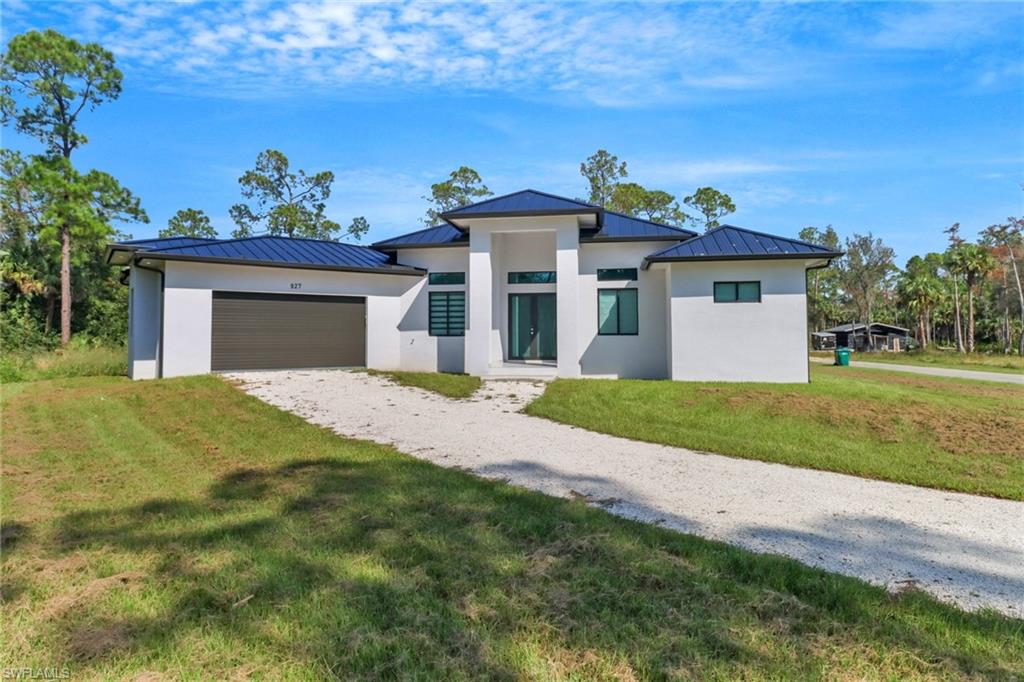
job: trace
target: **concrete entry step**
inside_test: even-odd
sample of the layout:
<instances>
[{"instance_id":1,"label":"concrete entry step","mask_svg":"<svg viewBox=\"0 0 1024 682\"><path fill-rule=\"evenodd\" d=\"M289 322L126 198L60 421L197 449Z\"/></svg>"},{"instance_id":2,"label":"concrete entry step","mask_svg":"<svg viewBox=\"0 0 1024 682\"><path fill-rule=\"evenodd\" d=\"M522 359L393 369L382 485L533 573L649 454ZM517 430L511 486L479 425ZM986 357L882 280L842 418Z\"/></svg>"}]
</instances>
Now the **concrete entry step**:
<instances>
[{"instance_id":1,"label":"concrete entry step","mask_svg":"<svg viewBox=\"0 0 1024 682\"><path fill-rule=\"evenodd\" d=\"M550 381L557 377L557 366L549 363L507 363L500 366L491 366L481 378L485 380L501 380L518 379Z\"/></svg>"}]
</instances>

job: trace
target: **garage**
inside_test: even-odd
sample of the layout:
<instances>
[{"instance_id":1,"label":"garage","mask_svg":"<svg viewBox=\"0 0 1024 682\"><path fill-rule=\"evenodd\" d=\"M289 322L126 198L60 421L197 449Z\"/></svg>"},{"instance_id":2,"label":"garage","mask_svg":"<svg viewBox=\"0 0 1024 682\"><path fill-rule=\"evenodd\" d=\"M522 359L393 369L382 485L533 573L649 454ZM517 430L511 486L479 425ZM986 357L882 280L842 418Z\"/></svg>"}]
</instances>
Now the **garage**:
<instances>
[{"instance_id":1,"label":"garage","mask_svg":"<svg viewBox=\"0 0 1024 682\"><path fill-rule=\"evenodd\" d=\"M366 303L363 297L276 294L214 291L212 295L212 330L211 367L213 371L331 367L362 367L366 365Z\"/></svg>"}]
</instances>

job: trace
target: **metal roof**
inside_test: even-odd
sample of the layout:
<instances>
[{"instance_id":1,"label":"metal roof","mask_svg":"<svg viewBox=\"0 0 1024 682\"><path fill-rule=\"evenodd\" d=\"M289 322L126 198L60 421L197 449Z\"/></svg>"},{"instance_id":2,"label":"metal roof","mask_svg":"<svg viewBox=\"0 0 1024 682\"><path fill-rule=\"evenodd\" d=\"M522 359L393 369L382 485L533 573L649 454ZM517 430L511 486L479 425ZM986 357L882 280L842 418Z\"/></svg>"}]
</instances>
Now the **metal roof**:
<instances>
[{"instance_id":1,"label":"metal roof","mask_svg":"<svg viewBox=\"0 0 1024 682\"><path fill-rule=\"evenodd\" d=\"M646 262L673 261L708 260L783 259L788 258L836 258L843 254L823 247L799 240L776 236L729 225L724 225L707 232L647 256Z\"/></svg>"},{"instance_id":2,"label":"metal roof","mask_svg":"<svg viewBox=\"0 0 1024 682\"><path fill-rule=\"evenodd\" d=\"M684 240L694 236L695 232L606 210L604 224L599 228L595 227L591 228L584 227L580 229L580 241L586 243L598 243L606 241ZM403 248L422 248L446 246L467 246L469 242L468 233L448 224L428 228L374 243L371 247L387 250Z\"/></svg>"},{"instance_id":3,"label":"metal roof","mask_svg":"<svg viewBox=\"0 0 1024 682\"><path fill-rule=\"evenodd\" d=\"M135 239L122 241L115 244L117 246L133 246L139 249L146 249L169 248L214 242L219 241L217 238L207 238L185 237L176 236L176 237Z\"/></svg>"},{"instance_id":4,"label":"metal roof","mask_svg":"<svg viewBox=\"0 0 1024 682\"><path fill-rule=\"evenodd\" d=\"M865 329L867 325L863 323L846 323L824 330L824 332L835 334L836 333L849 333ZM909 329L885 323L874 322L869 325L873 328L884 328L891 329L903 332L909 332Z\"/></svg>"},{"instance_id":5,"label":"metal roof","mask_svg":"<svg viewBox=\"0 0 1024 682\"><path fill-rule=\"evenodd\" d=\"M595 214L599 215L604 212L602 208L581 201L558 196L530 189L526 189L509 194L491 198L472 204L448 211L442 214L443 219L478 217L493 217L523 215Z\"/></svg>"},{"instance_id":6,"label":"metal roof","mask_svg":"<svg viewBox=\"0 0 1024 682\"><path fill-rule=\"evenodd\" d=\"M448 224L443 224L377 242L372 245L373 248L391 249L404 248L422 248L444 246L468 246L468 234Z\"/></svg>"},{"instance_id":7,"label":"metal roof","mask_svg":"<svg viewBox=\"0 0 1024 682\"><path fill-rule=\"evenodd\" d=\"M581 240L591 242L599 242L605 240L639 241L646 240L682 240L690 238L698 234L690 230L630 216L617 212L606 210L603 224L600 229L581 232Z\"/></svg>"},{"instance_id":8,"label":"metal roof","mask_svg":"<svg viewBox=\"0 0 1024 682\"><path fill-rule=\"evenodd\" d=\"M366 271L401 274L424 274L420 269L395 264L389 255L368 247L322 240L295 238L268 235L146 250L138 253L137 257L158 260L177 260L215 262L301 268L355 271Z\"/></svg>"},{"instance_id":9,"label":"metal roof","mask_svg":"<svg viewBox=\"0 0 1024 682\"><path fill-rule=\"evenodd\" d=\"M158 237L154 238L148 238L127 240L107 245L104 256L104 261L109 264L123 265L129 263L133 253L157 248L165 248L209 243L217 241L217 239L185 237Z\"/></svg>"}]
</instances>

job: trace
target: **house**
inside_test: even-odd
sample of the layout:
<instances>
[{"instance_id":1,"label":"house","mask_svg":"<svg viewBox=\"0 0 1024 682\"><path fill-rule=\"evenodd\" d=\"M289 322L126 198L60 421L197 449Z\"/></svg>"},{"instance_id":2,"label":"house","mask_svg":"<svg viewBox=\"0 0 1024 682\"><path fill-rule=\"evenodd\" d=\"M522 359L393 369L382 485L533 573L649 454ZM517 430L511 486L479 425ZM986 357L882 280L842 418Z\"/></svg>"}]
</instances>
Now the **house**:
<instances>
[{"instance_id":1,"label":"house","mask_svg":"<svg viewBox=\"0 0 1024 682\"><path fill-rule=\"evenodd\" d=\"M842 324L824 331L834 335L836 346L849 348L859 351L891 351L896 352L908 350L909 340L909 329L887 324L875 322L868 325L861 323L854 323Z\"/></svg>"},{"instance_id":2,"label":"house","mask_svg":"<svg viewBox=\"0 0 1024 682\"><path fill-rule=\"evenodd\" d=\"M621 377L735 381L807 382L806 269L826 266L840 254L812 244L726 225L703 234L628 216L579 201L527 189L443 213L442 224L365 246L272 236L222 240L137 240L109 245L107 262L127 266L130 289L129 372L133 378L167 377L247 369L358 366L389 370L465 372L483 377Z\"/></svg>"}]
</instances>

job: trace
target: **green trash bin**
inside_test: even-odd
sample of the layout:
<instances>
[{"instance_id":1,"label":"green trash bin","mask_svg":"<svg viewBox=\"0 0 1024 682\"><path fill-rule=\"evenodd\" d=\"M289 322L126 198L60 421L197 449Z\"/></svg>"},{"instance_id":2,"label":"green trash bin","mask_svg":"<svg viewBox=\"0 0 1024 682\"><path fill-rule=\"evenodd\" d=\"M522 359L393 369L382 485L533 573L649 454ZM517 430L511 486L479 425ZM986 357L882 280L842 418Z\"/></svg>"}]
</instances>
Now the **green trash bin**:
<instances>
[{"instance_id":1,"label":"green trash bin","mask_svg":"<svg viewBox=\"0 0 1024 682\"><path fill-rule=\"evenodd\" d=\"M849 360L851 352L849 348L842 347L835 349L835 366L849 366Z\"/></svg>"}]
</instances>

